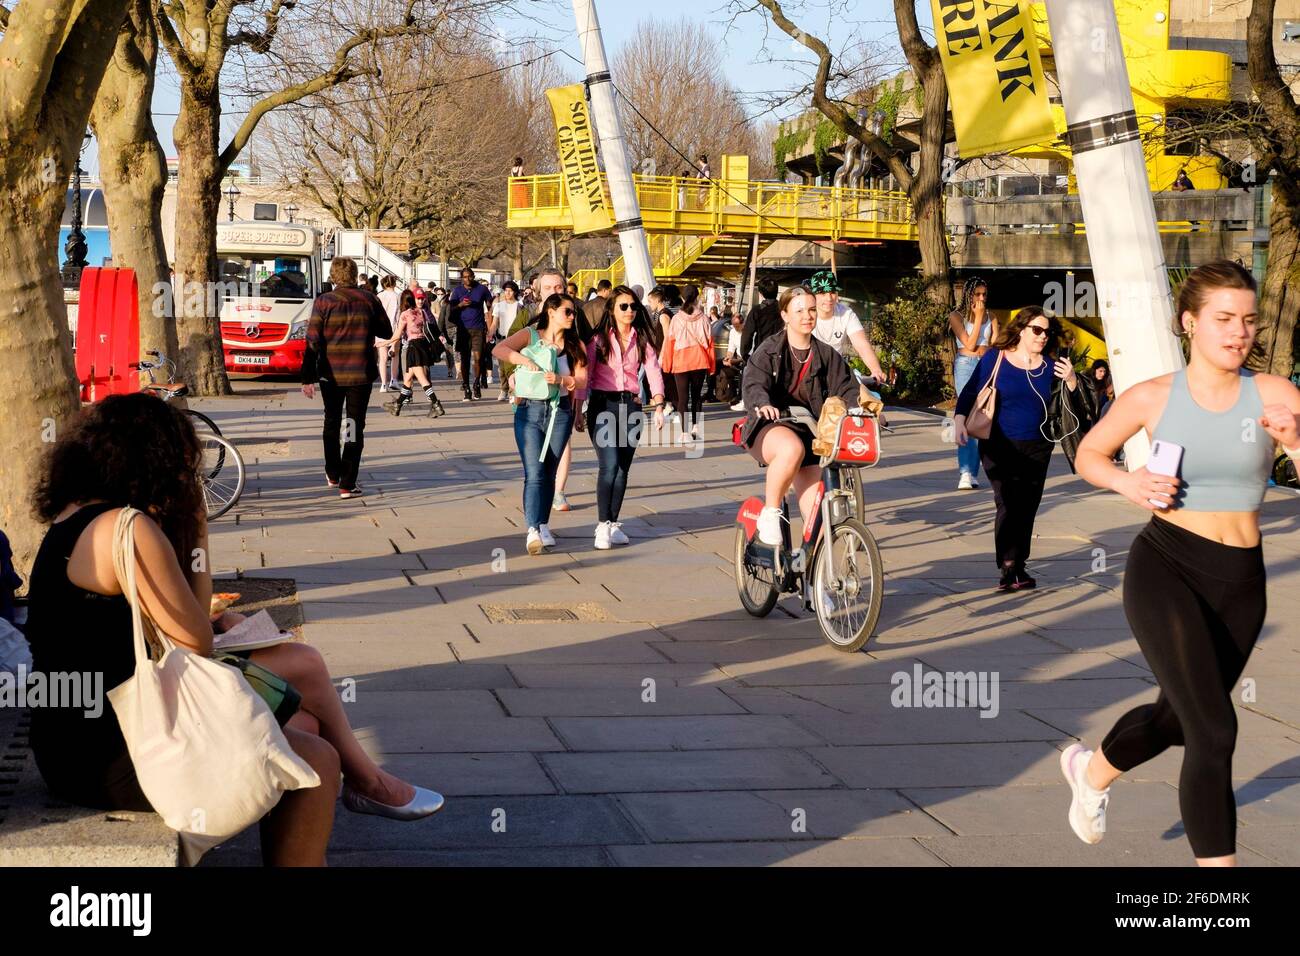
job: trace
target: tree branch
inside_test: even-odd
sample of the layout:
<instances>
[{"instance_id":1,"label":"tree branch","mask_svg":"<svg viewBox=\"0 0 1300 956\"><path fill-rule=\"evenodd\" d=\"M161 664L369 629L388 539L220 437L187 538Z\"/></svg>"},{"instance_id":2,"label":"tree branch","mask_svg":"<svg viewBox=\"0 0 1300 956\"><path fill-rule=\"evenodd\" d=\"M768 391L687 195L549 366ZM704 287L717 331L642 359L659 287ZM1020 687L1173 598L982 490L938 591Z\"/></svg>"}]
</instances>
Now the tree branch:
<instances>
[{"instance_id":1,"label":"tree branch","mask_svg":"<svg viewBox=\"0 0 1300 956\"><path fill-rule=\"evenodd\" d=\"M11 26L0 39L0 63L6 66L0 73L0 113L8 130L24 130L33 127L44 102L53 67L63 45L66 33L85 4L76 0L59 0L47 3L37 3L28 1L20 4L6 16L6 26Z\"/></svg>"},{"instance_id":2,"label":"tree branch","mask_svg":"<svg viewBox=\"0 0 1300 956\"><path fill-rule=\"evenodd\" d=\"M817 37L806 33L787 17L778 0L757 0L769 13L778 27L811 51L820 59L812 93L813 105L845 134L861 141L870 152L886 165L904 190L909 190L913 180L913 175L898 153L883 140L861 124L839 103L829 98L827 90L833 57L825 43ZM913 9L912 18L915 23L915 13Z\"/></svg>"},{"instance_id":3,"label":"tree branch","mask_svg":"<svg viewBox=\"0 0 1300 956\"><path fill-rule=\"evenodd\" d=\"M1275 0L1253 0L1247 21L1247 69L1252 89L1272 127L1270 139L1279 161L1289 166L1288 173L1292 178L1300 174L1300 108L1283 79L1275 56L1273 39Z\"/></svg>"},{"instance_id":4,"label":"tree branch","mask_svg":"<svg viewBox=\"0 0 1300 956\"><path fill-rule=\"evenodd\" d=\"M937 49L929 46L922 36L917 19L914 0L894 0L894 7L899 35L906 58L919 81L934 67L938 53Z\"/></svg>"},{"instance_id":5,"label":"tree branch","mask_svg":"<svg viewBox=\"0 0 1300 956\"><path fill-rule=\"evenodd\" d=\"M158 0L153 1L153 14L157 32L173 63L182 77L190 78L198 71L198 65L193 61L173 25L173 19L176 15L173 10L173 4Z\"/></svg>"}]
</instances>

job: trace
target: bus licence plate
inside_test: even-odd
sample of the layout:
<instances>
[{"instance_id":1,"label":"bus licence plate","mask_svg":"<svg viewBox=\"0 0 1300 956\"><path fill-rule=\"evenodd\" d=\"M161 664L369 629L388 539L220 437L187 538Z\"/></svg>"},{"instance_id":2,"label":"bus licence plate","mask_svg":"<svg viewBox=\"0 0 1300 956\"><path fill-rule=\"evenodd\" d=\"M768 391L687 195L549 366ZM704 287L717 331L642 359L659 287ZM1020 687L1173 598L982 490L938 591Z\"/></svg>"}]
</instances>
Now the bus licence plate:
<instances>
[{"instance_id":1,"label":"bus licence plate","mask_svg":"<svg viewBox=\"0 0 1300 956\"><path fill-rule=\"evenodd\" d=\"M237 353L233 356L235 364L258 365L270 365L270 355L255 354Z\"/></svg>"}]
</instances>

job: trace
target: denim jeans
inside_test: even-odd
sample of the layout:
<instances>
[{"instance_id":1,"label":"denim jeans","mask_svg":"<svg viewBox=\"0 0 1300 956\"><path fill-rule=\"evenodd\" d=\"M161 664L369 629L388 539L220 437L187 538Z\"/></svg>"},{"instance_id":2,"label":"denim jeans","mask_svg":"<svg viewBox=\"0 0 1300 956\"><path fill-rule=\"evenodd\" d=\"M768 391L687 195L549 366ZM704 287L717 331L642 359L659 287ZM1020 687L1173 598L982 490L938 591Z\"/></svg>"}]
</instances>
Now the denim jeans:
<instances>
[{"instance_id":1,"label":"denim jeans","mask_svg":"<svg viewBox=\"0 0 1300 956\"><path fill-rule=\"evenodd\" d=\"M573 411L571 400L566 397L561 400L556 412L556 419L544 460L540 462L551 410L548 402L522 400L516 408L514 423L515 437L524 468L523 505L527 528L534 528L549 522L555 490L557 470L573 424Z\"/></svg>"},{"instance_id":2,"label":"denim jeans","mask_svg":"<svg viewBox=\"0 0 1300 956\"><path fill-rule=\"evenodd\" d=\"M587 428L599 465L597 488L598 522L618 521L631 464L635 455L643 422L641 406L631 394L626 392L592 391L587 410Z\"/></svg>"},{"instance_id":3,"label":"denim jeans","mask_svg":"<svg viewBox=\"0 0 1300 956\"><path fill-rule=\"evenodd\" d=\"M960 472L970 472L972 478L978 476L980 469L980 456L978 439L969 438L965 446L957 446L957 459ZM958 354L956 358L954 368L954 376L956 391L959 396L981 361L978 357Z\"/></svg>"}]
</instances>

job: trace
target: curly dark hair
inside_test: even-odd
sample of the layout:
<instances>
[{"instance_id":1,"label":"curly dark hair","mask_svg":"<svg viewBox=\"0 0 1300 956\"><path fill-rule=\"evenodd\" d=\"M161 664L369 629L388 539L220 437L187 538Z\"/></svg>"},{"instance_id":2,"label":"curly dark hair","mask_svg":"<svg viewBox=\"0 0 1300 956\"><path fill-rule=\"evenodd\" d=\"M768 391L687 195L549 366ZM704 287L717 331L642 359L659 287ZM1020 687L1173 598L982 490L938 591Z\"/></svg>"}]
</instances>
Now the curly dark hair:
<instances>
[{"instance_id":1,"label":"curly dark hair","mask_svg":"<svg viewBox=\"0 0 1300 956\"><path fill-rule=\"evenodd\" d=\"M192 578L191 555L202 532L205 510L199 474L202 452L194 427L185 412L148 393L111 396L86 408L44 456L33 496L33 512L43 523L51 523L68 505L100 500L119 507L131 506L153 517L170 541L187 580Z\"/></svg>"}]
</instances>

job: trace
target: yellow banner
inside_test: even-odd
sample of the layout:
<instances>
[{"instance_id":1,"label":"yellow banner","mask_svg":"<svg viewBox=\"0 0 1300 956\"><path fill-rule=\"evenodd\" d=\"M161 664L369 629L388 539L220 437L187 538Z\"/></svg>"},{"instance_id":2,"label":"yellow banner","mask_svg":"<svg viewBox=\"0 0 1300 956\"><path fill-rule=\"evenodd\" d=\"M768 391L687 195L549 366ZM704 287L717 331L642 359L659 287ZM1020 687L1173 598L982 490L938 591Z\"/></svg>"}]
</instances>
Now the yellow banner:
<instances>
[{"instance_id":1,"label":"yellow banner","mask_svg":"<svg viewBox=\"0 0 1300 956\"><path fill-rule=\"evenodd\" d=\"M942 58L949 91L960 156L967 158L1053 141L1057 135L1050 108L1048 91L1028 3L1019 0L931 0L938 48Z\"/></svg>"},{"instance_id":2,"label":"yellow banner","mask_svg":"<svg viewBox=\"0 0 1300 956\"><path fill-rule=\"evenodd\" d=\"M574 234L580 234L608 230L613 224L605 205L603 186L598 163L594 136L583 85L579 83L546 90L556 123L560 167L574 223Z\"/></svg>"}]
</instances>

